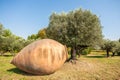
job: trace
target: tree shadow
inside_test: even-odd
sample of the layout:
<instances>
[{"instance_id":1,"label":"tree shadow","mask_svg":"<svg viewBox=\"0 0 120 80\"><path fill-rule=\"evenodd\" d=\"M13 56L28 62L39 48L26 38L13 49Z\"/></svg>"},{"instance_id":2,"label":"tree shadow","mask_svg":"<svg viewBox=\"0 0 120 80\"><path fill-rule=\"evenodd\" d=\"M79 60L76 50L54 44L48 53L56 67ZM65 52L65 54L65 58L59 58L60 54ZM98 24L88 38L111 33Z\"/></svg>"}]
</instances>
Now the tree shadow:
<instances>
[{"instance_id":1,"label":"tree shadow","mask_svg":"<svg viewBox=\"0 0 120 80\"><path fill-rule=\"evenodd\" d=\"M13 57L13 55L2 55L5 57Z\"/></svg>"},{"instance_id":2,"label":"tree shadow","mask_svg":"<svg viewBox=\"0 0 120 80\"><path fill-rule=\"evenodd\" d=\"M105 56L99 55L101 56L84 56L87 58L106 58L106 56Z\"/></svg>"},{"instance_id":3,"label":"tree shadow","mask_svg":"<svg viewBox=\"0 0 120 80\"><path fill-rule=\"evenodd\" d=\"M2 58L2 56L5 57L13 57L13 55L9 55L3 54L5 55L0 55Z\"/></svg>"}]
</instances>

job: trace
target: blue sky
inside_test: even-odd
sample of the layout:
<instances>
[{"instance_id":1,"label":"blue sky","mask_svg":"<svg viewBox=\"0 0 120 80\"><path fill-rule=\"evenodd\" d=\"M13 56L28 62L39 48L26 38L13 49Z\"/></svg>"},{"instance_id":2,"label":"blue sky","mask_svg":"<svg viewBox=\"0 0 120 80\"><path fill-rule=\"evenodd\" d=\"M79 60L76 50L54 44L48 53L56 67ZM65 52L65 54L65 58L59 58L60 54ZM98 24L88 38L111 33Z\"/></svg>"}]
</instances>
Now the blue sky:
<instances>
[{"instance_id":1,"label":"blue sky","mask_svg":"<svg viewBox=\"0 0 120 80\"><path fill-rule=\"evenodd\" d=\"M93 13L95 14L100 18L101 24L103 27L102 31L105 38L113 40L116 40L120 38L120 0L0 0L0 23L2 23L6 29L10 29L13 33L24 38L27 38L28 35L35 34L41 29L47 26L49 22L49 18L52 13L55 12L59 13L64 12L68 12L72 10L74 10L80 8L89 10Z\"/></svg>"}]
</instances>

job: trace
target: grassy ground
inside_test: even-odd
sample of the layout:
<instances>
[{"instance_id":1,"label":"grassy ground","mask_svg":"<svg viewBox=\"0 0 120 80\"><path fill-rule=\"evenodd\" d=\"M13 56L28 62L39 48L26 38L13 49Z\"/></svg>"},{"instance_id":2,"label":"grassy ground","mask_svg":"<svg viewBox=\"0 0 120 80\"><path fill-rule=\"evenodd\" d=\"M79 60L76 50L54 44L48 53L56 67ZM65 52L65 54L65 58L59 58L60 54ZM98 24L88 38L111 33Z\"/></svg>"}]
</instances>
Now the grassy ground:
<instances>
[{"instance_id":1,"label":"grassy ground","mask_svg":"<svg viewBox=\"0 0 120 80\"><path fill-rule=\"evenodd\" d=\"M107 58L105 57L105 53L103 52L92 52L92 53L86 56L81 56L76 63L76 64L69 63L67 62L63 65L61 69L60 69L54 73L50 75L46 75L42 76L32 75L24 72L20 70L11 64L10 65L10 61L13 57L8 55L6 56L0 56L0 80L120 80L120 56L118 56Z\"/></svg>"}]
</instances>

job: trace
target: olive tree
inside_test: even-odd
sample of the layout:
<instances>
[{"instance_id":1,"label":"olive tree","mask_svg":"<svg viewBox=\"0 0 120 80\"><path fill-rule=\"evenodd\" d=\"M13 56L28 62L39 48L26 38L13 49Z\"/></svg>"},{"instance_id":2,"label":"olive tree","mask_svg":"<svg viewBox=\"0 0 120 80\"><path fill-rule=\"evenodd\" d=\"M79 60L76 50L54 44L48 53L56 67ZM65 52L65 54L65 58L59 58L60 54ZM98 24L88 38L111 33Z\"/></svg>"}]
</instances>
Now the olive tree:
<instances>
[{"instance_id":1,"label":"olive tree","mask_svg":"<svg viewBox=\"0 0 120 80\"><path fill-rule=\"evenodd\" d=\"M115 48L116 45L114 41L107 40L103 40L103 45L101 45L101 48L104 50L106 50L106 56L109 57L109 55L110 57L109 52L113 52L113 55L116 49Z\"/></svg>"},{"instance_id":2,"label":"olive tree","mask_svg":"<svg viewBox=\"0 0 120 80\"><path fill-rule=\"evenodd\" d=\"M41 39L47 38L46 29L47 28L42 28L44 29L39 30L37 34L37 37Z\"/></svg>"},{"instance_id":3,"label":"olive tree","mask_svg":"<svg viewBox=\"0 0 120 80\"><path fill-rule=\"evenodd\" d=\"M99 18L94 14L92 13L88 10L85 10L79 9L77 10L71 11L67 13L60 13L62 14L53 13L50 17L49 25L46 31L48 39L49 38L51 38L56 40L64 44L65 45L70 46L72 48L71 51L71 59L76 59L76 57L77 47L84 48L91 46L93 46L100 43L102 39L102 32L101 28L102 29Z\"/></svg>"},{"instance_id":4,"label":"olive tree","mask_svg":"<svg viewBox=\"0 0 120 80\"><path fill-rule=\"evenodd\" d=\"M113 41L114 47L113 45L112 52L113 53L112 56L116 55L114 54L120 55L120 42L118 41Z\"/></svg>"},{"instance_id":5,"label":"olive tree","mask_svg":"<svg viewBox=\"0 0 120 80\"><path fill-rule=\"evenodd\" d=\"M1 23L0 25L0 54L2 54L2 55L7 52L9 52L14 55L14 53L18 52L25 46L26 42L23 38L20 37L13 34L12 33L9 29L5 29Z\"/></svg>"}]
</instances>

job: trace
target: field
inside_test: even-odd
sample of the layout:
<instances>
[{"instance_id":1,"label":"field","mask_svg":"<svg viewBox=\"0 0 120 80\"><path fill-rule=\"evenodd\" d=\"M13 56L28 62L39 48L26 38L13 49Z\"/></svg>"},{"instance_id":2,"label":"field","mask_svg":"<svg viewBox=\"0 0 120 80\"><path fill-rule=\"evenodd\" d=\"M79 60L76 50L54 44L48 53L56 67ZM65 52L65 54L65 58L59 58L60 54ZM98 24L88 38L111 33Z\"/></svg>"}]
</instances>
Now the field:
<instances>
[{"instance_id":1,"label":"field","mask_svg":"<svg viewBox=\"0 0 120 80\"><path fill-rule=\"evenodd\" d=\"M105 52L97 52L93 51L95 52L90 52L92 53L86 56L81 56L76 63L77 64L73 64L69 62L67 62L63 65L61 69L60 69L56 72L50 75L38 76L40 75L32 75L24 72L15 67L14 65L10 64L10 60L14 57L10 56L12 55L0 56L0 80L120 80L120 56L111 57L107 58L105 56Z\"/></svg>"}]
</instances>

